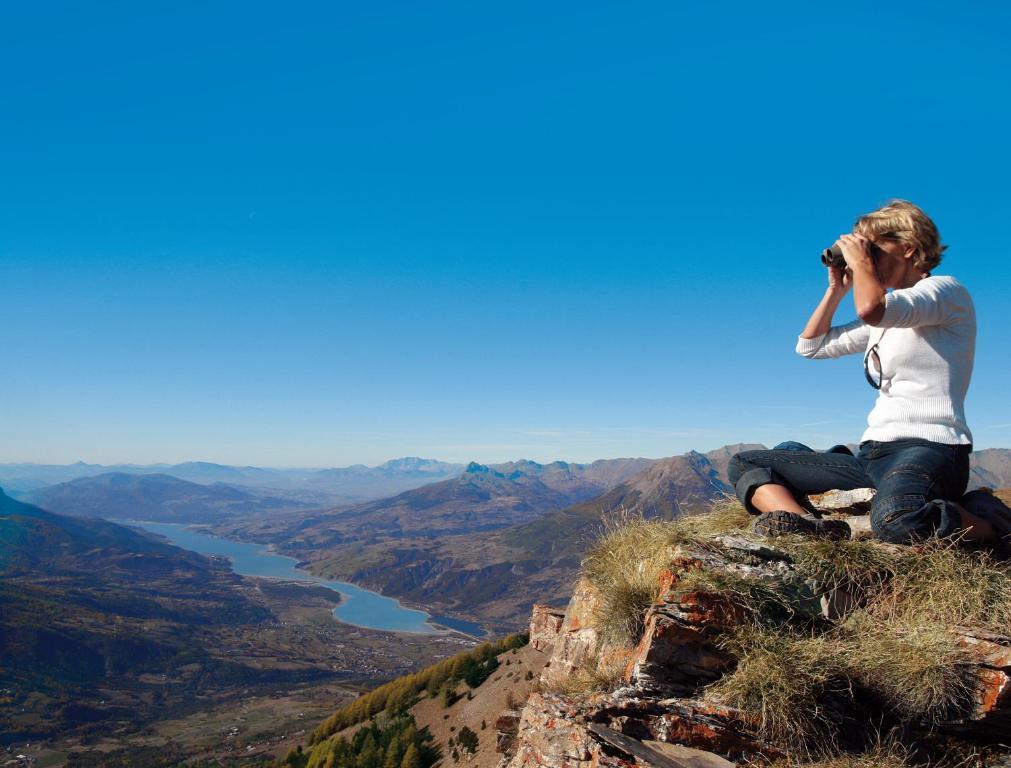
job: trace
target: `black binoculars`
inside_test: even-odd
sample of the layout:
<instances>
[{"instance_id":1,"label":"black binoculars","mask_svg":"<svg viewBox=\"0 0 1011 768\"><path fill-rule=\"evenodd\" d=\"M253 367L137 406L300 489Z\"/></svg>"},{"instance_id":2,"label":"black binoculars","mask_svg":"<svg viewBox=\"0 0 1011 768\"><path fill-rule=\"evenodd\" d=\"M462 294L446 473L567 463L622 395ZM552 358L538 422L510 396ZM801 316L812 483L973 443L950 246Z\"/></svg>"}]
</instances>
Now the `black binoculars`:
<instances>
[{"instance_id":1,"label":"black binoculars","mask_svg":"<svg viewBox=\"0 0 1011 768\"><path fill-rule=\"evenodd\" d=\"M824 250L821 255L821 262L828 267L845 268L846 264L840 246L834 245ZM880 248L874 243L869 243L868 246L872 258L876 260L881 254Z\"/></svg>"},{"instance_id":2,"label":"black binoculars","mask_svg":"<svg viewBox=\"0 0 1011 768\"><path fill-rule=\"evenodd\" d=\"M824 265L828 267L845 268L846 264L840 246L834 245L824 250L821 255L821 260Z\"/></svg>"}]
</instances>

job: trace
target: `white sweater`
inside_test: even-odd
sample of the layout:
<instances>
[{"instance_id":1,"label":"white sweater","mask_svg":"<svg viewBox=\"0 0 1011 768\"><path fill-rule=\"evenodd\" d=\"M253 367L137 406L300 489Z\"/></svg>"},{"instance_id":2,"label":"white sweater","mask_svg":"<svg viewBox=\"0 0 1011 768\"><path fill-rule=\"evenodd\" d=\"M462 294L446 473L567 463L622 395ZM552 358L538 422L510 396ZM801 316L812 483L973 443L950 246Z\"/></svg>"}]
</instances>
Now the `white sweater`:
<instances>
[{"instance_id":1,"label":"white sweater","mask_svg":"<svg viewBox=\"0 0 1011 768\"><path fill-rule=\"evenodd\" d=\"M878 326L870 326L860 320L832 328L824 335L811 339L799 338L796 349L798 354L811 359L836 358L846 354L865 353L877 343L882 370L882 385L861 440L889 441L913 437L946 444L971 444L972 438L964 414L964 403L974 363L976 320L973 302L966 288L954 278L947 276L931 276L920 280L912 287L891 291L886 297L884 314ZM872 355L868 364L875 379L877 374Z\"/></svg>"}]
</instances>

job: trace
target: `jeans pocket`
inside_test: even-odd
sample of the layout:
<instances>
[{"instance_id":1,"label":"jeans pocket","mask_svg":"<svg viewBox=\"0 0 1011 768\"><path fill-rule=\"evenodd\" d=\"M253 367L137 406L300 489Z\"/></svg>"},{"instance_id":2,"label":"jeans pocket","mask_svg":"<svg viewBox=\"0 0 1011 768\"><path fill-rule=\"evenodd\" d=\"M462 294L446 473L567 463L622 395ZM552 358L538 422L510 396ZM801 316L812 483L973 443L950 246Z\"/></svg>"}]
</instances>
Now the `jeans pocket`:
<instances>
[{"instance_id":1,"label":"jeans pocket","mask_svg":"<svg viewBox=\"0 0 1011 768\"><path fill-rule=\"evenodd\" d=\"M927 500L923 494L919 493L899 494L890 496L883 502L874 517L879 525L887 526L892 524L901 517L916 511L923 507Z\"/></svg>"}]
</instances>

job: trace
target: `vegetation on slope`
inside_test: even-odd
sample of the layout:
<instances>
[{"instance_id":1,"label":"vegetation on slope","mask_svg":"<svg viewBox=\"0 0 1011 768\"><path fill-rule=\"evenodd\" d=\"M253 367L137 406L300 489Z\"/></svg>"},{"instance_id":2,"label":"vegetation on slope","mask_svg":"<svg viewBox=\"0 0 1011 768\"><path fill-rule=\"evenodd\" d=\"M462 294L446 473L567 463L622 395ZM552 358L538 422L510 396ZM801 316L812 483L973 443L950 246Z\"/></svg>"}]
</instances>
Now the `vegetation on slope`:
<instances>
[{"instance_id":1,"label":"vegetation on slope","mask_svg":"<svg viewBox=\"0 0 1011 768\"><path fill-rule=\"evenodd\" d=\"M401 713L413 704L423 691L432 696L438 695L440 691L452 689L461 681L466 682L469 687L475 688L494 672L498 665L497 656L502 653L525 645L528 639L527 634L513 634L494 642L485 643L425 668L416 673L398 678L361 696L326 719L312 734L309 741L309 745L317 745L339 731L365 721L383 711L392 714Z\"/></svg>"},{"instance_id":2,"label":"vegetation on slope","mask_svg":"<svg viewBox=\"0 0 1011 768\"><path fill-rule=\"evenodd\" d=\"M440 750L434 746L432 737L426 728L418 729L412 716L402 713L391 716L378 716L370 723L356 730L352 735L320 741L309 751L303 751L301 746L291 751L279 764L285 768L333 768L337 766L351 766L355 768L430 768L441 756Z\"/></svg>"}]
</instances>

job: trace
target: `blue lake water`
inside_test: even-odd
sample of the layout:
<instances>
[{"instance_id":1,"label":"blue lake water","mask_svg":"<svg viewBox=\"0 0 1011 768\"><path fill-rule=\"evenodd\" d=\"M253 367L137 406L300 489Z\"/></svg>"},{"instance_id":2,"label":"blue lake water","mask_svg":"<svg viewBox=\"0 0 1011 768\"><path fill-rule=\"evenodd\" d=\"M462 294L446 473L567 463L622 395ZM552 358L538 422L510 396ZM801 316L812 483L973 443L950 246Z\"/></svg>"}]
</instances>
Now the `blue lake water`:
<instances>
[{"instance_id":1,"label":"blue lake water","mask_svg":"<svg viewBox=\"0 0 1011 768\"><path fill-rule=\"evenodd\" d=\"M441 631L432 622L475 636L482 636L485 632L476 624L447 617L432 616L422 611L404 607L396 600L345 582L324 580L297 568L295 559L272 552L262 545L232 541L198 530L190 529L178 524L120 520L116 522L142 528L165 537L174 545L209 556L228 557L236 574L299 581L321 585L339 593L342 601L333 611L335 618L346 623L366 628L396 632L431 633Z\"/></svg>"}]
</instances>

